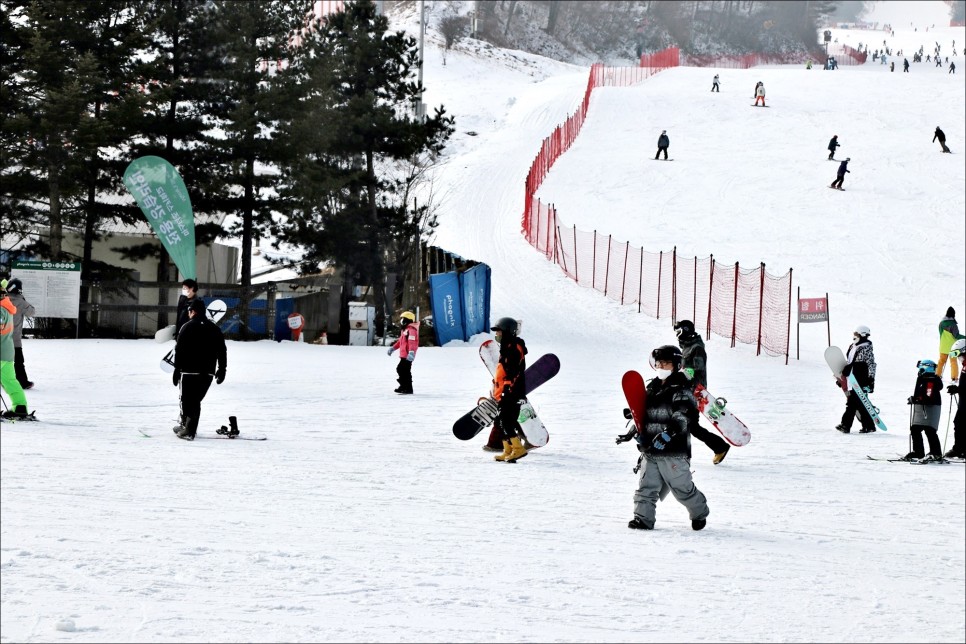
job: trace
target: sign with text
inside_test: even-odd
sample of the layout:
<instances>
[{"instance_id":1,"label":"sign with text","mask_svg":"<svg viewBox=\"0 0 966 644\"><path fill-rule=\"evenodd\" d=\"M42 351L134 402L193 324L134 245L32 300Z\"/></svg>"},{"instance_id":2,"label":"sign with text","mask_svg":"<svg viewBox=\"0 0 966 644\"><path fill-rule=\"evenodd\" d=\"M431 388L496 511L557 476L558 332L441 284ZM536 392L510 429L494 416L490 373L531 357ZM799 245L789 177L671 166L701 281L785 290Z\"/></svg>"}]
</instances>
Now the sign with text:
<instances>
[{"instance_id":1,"label":"sign with text","mask_svg":"<svg viewBox=\"0 0 966 644\"><path fill-rule=\"evenodd\" d=\"M799 298L799 302L798 319L799 323L827 322L829 319L827 298Z\"/></svg>"},{"instance_id":2,"label":"sign with text","mask_svg":"<svg viewBox=\"0 0 966 644\"><path fill-rule=\"evenodd\" d=\"M14 260L12 267L12 276L20 279L23 284L22 292L25 299L36 308L35 318L78 318L81 282L81 264L69 262L23 261Z\"/></svg>"}]
</instances>

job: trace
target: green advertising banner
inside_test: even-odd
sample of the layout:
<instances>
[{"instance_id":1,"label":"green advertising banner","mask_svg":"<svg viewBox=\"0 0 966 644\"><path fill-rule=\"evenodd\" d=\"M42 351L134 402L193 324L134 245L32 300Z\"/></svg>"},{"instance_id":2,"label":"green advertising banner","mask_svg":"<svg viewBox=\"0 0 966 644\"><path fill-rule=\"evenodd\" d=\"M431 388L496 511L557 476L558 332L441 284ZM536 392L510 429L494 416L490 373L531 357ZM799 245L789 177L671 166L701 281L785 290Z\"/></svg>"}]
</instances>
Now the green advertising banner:
<instances>
[{"instance_id":1,"label":"green advertising banner","mask_svg":"<svg viewBox=\"0 0 966 644\"><path fill-rule=\"evenodd\" d=\"M196 279L196 260L194 218L189 196L185 184L176 169L164 159L156 156L144 156L131 162L124 173L123 182L136 200L142 211L184 278Z\"/></svg>"}]
</instances>

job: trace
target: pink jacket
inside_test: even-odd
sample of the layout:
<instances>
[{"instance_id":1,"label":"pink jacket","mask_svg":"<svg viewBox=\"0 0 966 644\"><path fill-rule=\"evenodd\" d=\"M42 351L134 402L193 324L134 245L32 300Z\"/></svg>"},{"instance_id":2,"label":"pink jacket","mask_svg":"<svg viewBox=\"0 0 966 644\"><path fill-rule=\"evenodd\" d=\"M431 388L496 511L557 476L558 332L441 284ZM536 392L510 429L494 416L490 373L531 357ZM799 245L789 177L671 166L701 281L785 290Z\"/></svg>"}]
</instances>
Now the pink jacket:
<instances>
[{"instance_id":1,"label":"pink jacket","mask_svg":"<svg viewBox=\"0 0 966 644\"><path fill-rule=\"evenodd\" d=\"M404 328L400 337L392 346L393 349L399 349L399 355L400 359L405 359L410 351L415 353L418 349L419 339L419 322L412 322Z\"/></svg>"}]
</instances>

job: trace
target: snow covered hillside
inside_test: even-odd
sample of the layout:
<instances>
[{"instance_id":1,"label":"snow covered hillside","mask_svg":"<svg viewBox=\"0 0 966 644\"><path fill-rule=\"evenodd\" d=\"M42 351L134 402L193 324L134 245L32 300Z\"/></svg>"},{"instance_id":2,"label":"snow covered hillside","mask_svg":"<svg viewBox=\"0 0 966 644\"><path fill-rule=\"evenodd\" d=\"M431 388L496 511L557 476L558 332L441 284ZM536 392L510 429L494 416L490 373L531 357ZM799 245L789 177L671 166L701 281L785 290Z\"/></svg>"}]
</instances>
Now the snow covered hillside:
<instances>
[{"instance_id":1,"label":"snow covered hillside","mask_svg":"<svg viewBox=\"0 0 966 644\"><path fill-rule=\"evenodd\" d=\"M629 368L651 375L645 360L651 348L674 340L669 319L654 320L569 281L520 236L524 177L544 137L577 107L589 70L513 51L451 51L444 67L438 48L429 47L425 75L428 105L444 104L457 118L457 132L434 187L441 196L437 245L493 267L493 316L521 317L531 360L549 351L561 356L562 372L530 397L550 430L550 443L511 466L480 450L485 435L464 443L452 438L451 424L487 391L489 378L473 343L420 350L414 364L415 396L395 397L395 362L381 349L265 342L229 344L228 379L207 394L200 427L208 435L236 414L243 432L268 436L268 441L177 440L169 430L177 413L177 391L157 365L168 348L148 340L26 340L27 369L38 387L26 392L43 423L2 424L0 442L0 642L255 641L963 641L966 630L966 468L868 461L908 451L908 406L919 358L937 358L937 322L951 305L965 327L966 96L963 77L921 64L908 75L871 65L828 72L789 66L748 70L670 69L633 88L597 90L582 135L548 176L539 196L556 204L564 223L607 232L653 251L669 249L794 272L804 296L830 295L833 344L846 345L856 323L871 326L879 369L874 398L890 431L846 436L833 430L845 406L822 359L826 331L819 324L802 327L802 360L785 363L715 336L708 341L710 386L751 428L753 440L714 467L710 450L695 440L691 469L712 510L706 530L693 533L685 509L672 499L658 505L654 532L629 531L638 451L613 439L624 430L620 376ZM844 193L826 189L836 173L824 147L835 133L852 161ZM673 163L650 161L661 129L670 134ZM750 107L755 81L765 81L769 109ZM930 139L940 124L954 153L944 156ZM966 44L966 29L935 29L940 37ZM722 93L708 92L715 71L722 75ZM939 438L947 426L950 398L946 395Z\"/></svg>"}]
</instances>

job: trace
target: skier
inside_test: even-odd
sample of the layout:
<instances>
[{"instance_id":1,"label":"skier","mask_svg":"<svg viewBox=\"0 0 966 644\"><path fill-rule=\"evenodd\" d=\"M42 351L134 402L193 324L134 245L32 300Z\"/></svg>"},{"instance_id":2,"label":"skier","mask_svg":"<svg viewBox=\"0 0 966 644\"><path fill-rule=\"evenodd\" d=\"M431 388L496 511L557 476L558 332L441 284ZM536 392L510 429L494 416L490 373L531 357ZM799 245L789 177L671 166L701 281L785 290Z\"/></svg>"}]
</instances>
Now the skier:
<instances>
[{"instance_id":1,"label":"skier","mask_svg":"<svg viewBox=\"0 0 966 644\"><path fill-rule=\"evenodd\" d=\"M655 156L656 161L663 151L665 161L668 159L669 138L666 133L666 130L662 130L662 132L658 140L658 148L657 152Z\"/></svg>"},{"instance_id":2,"label":"skier","mask_svg":"<svg viewBox=\"0 0 966 644\"><path fill-rule=\"evenodd\" d=\"M682 354L683 371L691 382L692 389L700 385L707 389L707 356L703 339L695 330L694 323L689 320L681 320L673 326ZM691 427L691 435L707 445L714 453L713 463L716 465L722 462L730 449L730 445L717 434L703 427L698 422Z\"/></svg>"},{"instance_id":3,"label":"skier","mask_svg":"<svg viewBox=\"0 0 966 644\"><path fill-rule=\"evenodd\" d=\"M33 387L34 383L28 379L26 371L22 343L23 322L25 317L34 317L36 308L26 300L22 293L22 281L16 278L9 280L6 291L11 302L18 310L14 315L13 342L15 354L14 366L17 380L23 389L27 390Z\"/></svg>"},{"instance_id":4,"label":"skier","mask_svg":"<svg viewBox=\"0 0 966 644\"><path fill-rule=\"evenodd\" d=\"M902 460L908 461L917 460L929 462L942 460L942 451L937 432L941 413L941 392L943 385L941 378L936 375L936 363L930 360L922 360L917 364L918 374L913 395L907 399L907 404L912 405L910 414L911 450ZM922 435L925 431L929 445L929 457L925 456Z\"/></svg>"},{"instance_id":5,"label":"skier","mask_svg":"<svg viewBox=\"0 0 966 644\"><path fill-rule=\"evenodd\" d=\"M949 356L950 349L955 341L966 337L960 333L958 327L955 317L955 311L953 307L948 307L945 316L939 323L938 328L940 337L938 365L936 371L937 375L942 378L945 365ZM956 360L952 360L950 365L951 371L952 381L956 382L959 378L959 372L958 365Z\"/></svg>"},{"instance_id":6,"label":"skier","mask_svg":"<svg viewBox=\"0 0 966 644\"><path fill-rule=\"evenodd\" d=\"M519 325L513 318L505 317L499 319L491 329L495 333L495 337L500 346L500 356L493 382L493 397L498 403L499 415L496 421L503 434L503 452L495 456L495 460L505 462L515 462L528 454L522 442L523 433L518 420L520 406L525 400L526 383L525 378L527 348L523 339L518 336Z\"/></svg>"},{"instance_id":7,"label":"skier","mask_svg":"<svg viewBox=\"0 0 966 644\"><path fill-rule=\"evenodd\" d=\"M838 143L838 135L833 135L828 145L829 154L828 159L830 160L834 160L834 155L837 147L840 147L841 143Z\"/></svg>"},{"instance_id":8,"label":"skier","mask_svg":"<svg viewBox=\"0 0 966 644\"><path fill-rule=\"evenodd\" d=\"M7 281L3 279L0 283L0 385L10 398L12 408L3 412L3 417L15 419L28 417L27 402L23 389L17 379L14 364L14 358L15 354L13 340L14 318L17 312L16 308L7 296Z\"/></svg>"},{"instance_id":9,"label":"skier","mask_svg":"<svg viewBox=\"0 0 966 644\"><path fill-rule=\"evenodd\" d=\"M850 172L847 167L850 160L850 158L846 158L840 165L837 171L837 177L830 187L835 189L844 190L842 187L845 178L845 174Z\"/></svg>"},{"instance_id":10,"label":"skier","mask_svg":"<svg viewBox=\"0 0 966 644\"><path fill-rule=\"evenodd\" d=\"M694 485L690 469L690 447L689 434L698 424L698 409L689 381L681 370L682 354L678 347L665 345L652 350L649 361L657 376L648 383L646 389L647 402L645 410L644 426L617 437L617 444L636 438L643 465L635 497L634 518L627 524L630 529L653 530L656 518L656 504L662 492L668 490L687 508L693 530L700 530L705 527L709 509L705 495Z\"/></svg>"},{"instance_id":11,"label":"skier","mask_svg":"<svg viewBox=\"0 0 966 644\"><path fill-rule=\"evenodd\" d=\"M966 413L959 401L958 395L959 391L958 383L953 383L946 390L951 396L955 396L956 412L953 420L954 432L954 446L945 454L945 458L955 458L962 459L966 458ZM966 368L966 338L955 341L949 352L950 357L960 362L960 367Z\"/></svg>"},{"instance_id":12,"label":"skier","mask_svg":"<svg viewBox=\"0 0 966 644\"><path fill-rule=\"evenodd\" d=\"M950 62L950 64L948 72L950 74L955 74L955 68L956 70L955 64L954 62Z\"/></svg>"},{"instance_id":13,"label":"skier","mask_svg":"<svg viewBox=\"0 0 966 644\"><path fill-rule=\"evenodd\" d=\"M903 67L903 71L904 73L908 73L909 69L909 62L907 58L904 58Z\"/></svg>"},{"instance_id":14,"label":"skier","mask_svg":"<svg viewBox=\"0 0 966 644\"><path fill-rule=\"evenodd\" d=\"M412 368L419 342L419 324L415 319L415 315L410 311L404 311L400 316L400 324L402 331L398 340L389 347L387 354L391 356L394 350L399 349L399 362L396 368L399 386L393 392L406 395L413 394Z\"/></svg>"},{"instance_id":15,"label":"skier","mask_svg":"<svg viewBox=\"0 0 966 644\"><path fill-rule=\"evenodd\" d=\"M765 90L763 82L759 82L756 88L755 94L756 98L755 106L757 106L760 100L762 107L765 107Z\"/></svg>"},{"instance_id":16,"label":"skier","mask_svg":"<svg viewBox=\"0 0 966 644\"><path fill-rule=\"evenodd\" d=\"M179 332L189 319L189 306L197 299L198 284L196 280L187 277L182 283L182 292L179 298L174 339L177 339Z\"/></svg>"},{"instance_id":17,"label":"skier","mask_svg":"<svg viewBox=\"0 0 966 644\"><path fill-rule=\"evenodd\" d=\"M847 352L847 363L842 373L843 378L852 374L866 395L874 391L876 367L872 342L869 340L870 330L866 325L860 325L855 328L854 339ZM862 428L859 433L871 433L876 431L875 425L855 391L849 390L846 409L840 423L835 428L841 432L849 433L856 411L859 411Z\"/></svg>"},{"instance_id":18,"label":"skier","mask_svg":"<svg viewBox=\"0 0 966 644\"><path fill-rule=\"evenodd\" d=\"M174 429L179 438L191 441L195 438L200 417L201 405L214 377L215 382L220 385L226 377L227 353L224 338L221 329L207 318L204 301L195 298L188 307L188 321L182 328L177 340L173 378L173 384L180 387L180 423Z\"/></svg>"},{"instance_id":19,"label":"skier","mask_svg":"<svg viewBox=\"0 0 966 644\"><path fill-rule=\"evenodd\" d=\"M943 153L951 153L950 149L945 145L946 137L943 131L942 131L938 125L935 130L933 141L934 143L937 139L940 143Z\"/></svg>"},{"instance_id":20,"label":"skier","mask_svg":"<svg viewBox=\"0 0 966 644\"><path fill-rule=\"evenodd\" d=\"M720 84L719 75L715 74L713 79L713 83L711 91L720 93Z\"/></svg>"}]
</instances>

